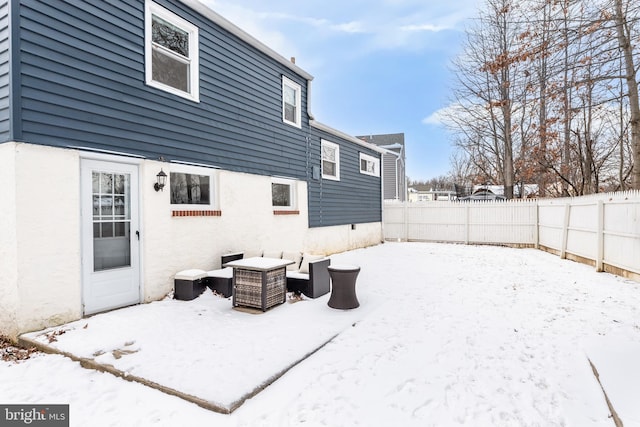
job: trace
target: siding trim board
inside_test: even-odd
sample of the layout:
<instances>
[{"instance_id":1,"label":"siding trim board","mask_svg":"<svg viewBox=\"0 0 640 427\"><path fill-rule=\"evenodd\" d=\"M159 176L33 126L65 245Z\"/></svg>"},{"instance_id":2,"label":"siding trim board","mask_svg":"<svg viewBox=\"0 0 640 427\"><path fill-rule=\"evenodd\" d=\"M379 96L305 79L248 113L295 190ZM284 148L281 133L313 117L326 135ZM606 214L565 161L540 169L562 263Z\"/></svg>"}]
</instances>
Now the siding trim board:
<instances>
[{"instance_id":1,"label":"siding trim board","mask_svg":"<svg viewBox=\"0 0 640 427\"><path fill-rule=\"evenodd\" d=\"M9 91L9 110L11 127L9 133L9 140L18 141L23 141L22 131L23 127L20 112L22 111L21 98L19 88L21 87L20 60L20 38L21 34L20 27L20 15L16 12L20 10L20 0L9 0L9 32L11 39L9 43L10 76Z\"/></svg>"}]
</instances>

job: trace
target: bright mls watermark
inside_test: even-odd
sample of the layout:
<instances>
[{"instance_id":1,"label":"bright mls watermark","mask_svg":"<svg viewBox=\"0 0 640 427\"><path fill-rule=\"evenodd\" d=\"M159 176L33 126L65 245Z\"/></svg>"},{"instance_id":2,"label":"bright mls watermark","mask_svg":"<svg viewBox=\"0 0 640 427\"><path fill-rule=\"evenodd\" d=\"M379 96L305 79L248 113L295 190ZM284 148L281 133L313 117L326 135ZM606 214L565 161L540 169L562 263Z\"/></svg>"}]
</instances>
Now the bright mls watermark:
<instances>
[{"instance_id":1,"label":"bright mls watermark","mask_svg":"<svg viewBox=\"0 0 640 427\"><path fill-rule=\"evenodd\" d=\"M39 405L24 404L20 405L0 405L0 427L26 426L49 427L69 427L69 405L65 404Z\"/></svg>"}]
</instances>

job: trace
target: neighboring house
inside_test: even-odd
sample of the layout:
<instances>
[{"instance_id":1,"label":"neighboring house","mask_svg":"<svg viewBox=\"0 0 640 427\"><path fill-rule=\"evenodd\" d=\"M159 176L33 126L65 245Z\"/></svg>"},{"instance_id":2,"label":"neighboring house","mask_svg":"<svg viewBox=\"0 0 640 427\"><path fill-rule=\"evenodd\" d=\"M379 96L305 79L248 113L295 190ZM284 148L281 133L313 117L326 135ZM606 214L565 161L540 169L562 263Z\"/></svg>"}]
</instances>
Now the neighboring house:
<instances>
[{"instance_id":1,"label":"neighboring house","mask_svg":"<svg viewBox=\"0 0 640 427\"><path fill-rule=\"evenodd\" d=\"M328 254L378 243L382 240L381 149L315 121L310 111L310 87L312 76L195 0L97 0L81 2L6 0L0 3L0 275L0 334L12 335L58 324L117 307L160 299L172 290L174 273L187 268L218 269L221 253L248 249L296 250Z\"/></svg>"},{"instance_id":2,"label":"neighboring house","mask_svg":"<svg viewBox=\"0 0 640 427\"><path fill-rule=\"evenodd\" d=\"M456 198L460 200L470 199L475 200L493 199L504 200L504 186L500 185L495 185L483 184L470 186L456 185ZM538 192L538 184L519 184L514 186L514 198L533 198L537 196ZM523 192L523 197L520 196L521 192ZM475 197L469 197L473 195Z\"/></svg>"},{"instance_id":3,"label":"neighboring house","mask_svg":"<svg viewBox=\"0 0 640 427\"><path fill-rule=\"evenodd\" d=\"M408 201L411 202L440 201L450 201L455 199L456 195L455 191L443 190L433 190L432 188L425 185L413 185L408 188Z\"/></svg>"},{"instance_id":4,"label":"neighboring house","mask_svg":"<svg viewBox=\"0 0 640 427\"><path fill-rule=\"evenodd\" d=\"M491 189L487 188L479 188L474 190L472 194L465 196L456 198L459 201L502 201L506 200L505 196L494 193Z\"/></svg>"},{"instance_id":5,"label":"neighboring house","mask_svg":"<svg viewBox=\"0 0 640 427\"><path fill-rule=\"evenodd\" d=\"M406 200L407 191L406 172L406 166L404 132L403 133L389 134L362 136L356 136L360 139L384 149L382 174L383 172L383 196L385 200L397 200L402 201Z\"/></svg>"}]
</instances>

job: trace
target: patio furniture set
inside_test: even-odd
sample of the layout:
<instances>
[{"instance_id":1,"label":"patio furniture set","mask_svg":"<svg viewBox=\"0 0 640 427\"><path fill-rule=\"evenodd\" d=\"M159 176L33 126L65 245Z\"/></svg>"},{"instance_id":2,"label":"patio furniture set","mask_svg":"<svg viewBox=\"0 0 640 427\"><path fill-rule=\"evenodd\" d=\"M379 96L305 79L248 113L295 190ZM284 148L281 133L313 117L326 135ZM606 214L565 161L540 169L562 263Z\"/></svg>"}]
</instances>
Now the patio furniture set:
<instances>
[{"instance_id":1,"label":"patio furniture set","mask_svg":"<svg viewBox=\"0 0 640 427\"><path fill-rule=\"evenodd\" d=\"M226 297L232 297L233 306L244 306L265 310L286 301L286 292L296 292L311 298L317 298L326 294L331 290L330 275L330 259L324 256L295 252L270 252L244 253L240 252L222 255L221 260L221 269L206 271L198 269L185 270L176 274L174 280L175 289L174 298L181 300L191 300L200 295L207 287Z\"/></svg>"}]
</instances>

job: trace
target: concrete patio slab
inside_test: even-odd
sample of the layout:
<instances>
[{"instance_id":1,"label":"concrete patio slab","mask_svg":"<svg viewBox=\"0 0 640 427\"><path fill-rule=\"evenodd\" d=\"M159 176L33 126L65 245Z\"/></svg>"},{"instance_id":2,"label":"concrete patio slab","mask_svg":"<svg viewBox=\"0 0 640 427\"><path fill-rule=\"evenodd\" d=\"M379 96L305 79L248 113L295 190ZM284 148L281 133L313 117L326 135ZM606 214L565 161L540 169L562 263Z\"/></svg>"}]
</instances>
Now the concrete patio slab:
<instances>
[{"instance_id":1,"label":"concrete patio slab","mask_svg":"<svg viewBox=\"0 0 640 427\"><path fill-rule=\"evenodd\" d=\"M197 299L190 301L179 301L168 298L162 301L119 309L60 326L22 335L20 339L23 346L33 346L44 352L61 354L80 363L83 367L110 373L125 380L137 382L219 413L230 413L327 344L342 331L351 327L365 316L376 304L356 310L333 310L327 306L328 295L320 299L288 302L262 313L232 308L230 299L221 298L208 291ZM248 352L255 355L248 364L245 357L237 357Z\"/></svg>"}]
</instances>

